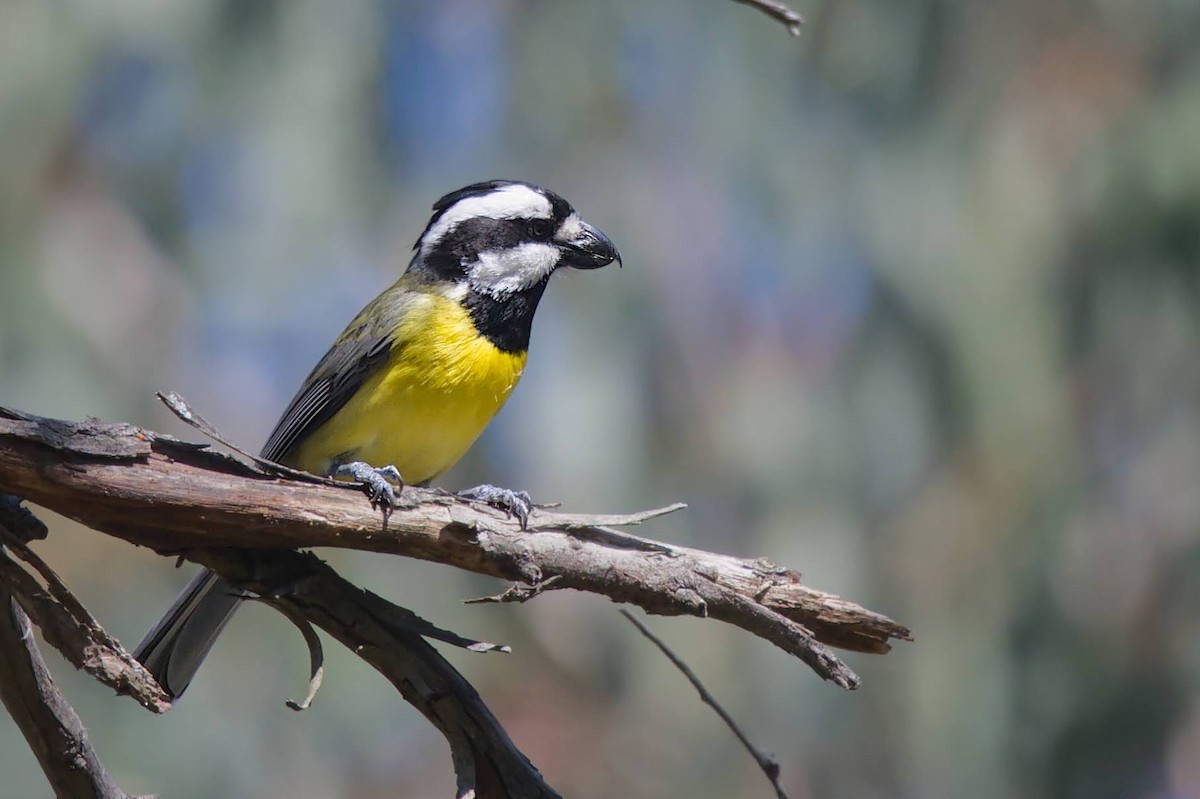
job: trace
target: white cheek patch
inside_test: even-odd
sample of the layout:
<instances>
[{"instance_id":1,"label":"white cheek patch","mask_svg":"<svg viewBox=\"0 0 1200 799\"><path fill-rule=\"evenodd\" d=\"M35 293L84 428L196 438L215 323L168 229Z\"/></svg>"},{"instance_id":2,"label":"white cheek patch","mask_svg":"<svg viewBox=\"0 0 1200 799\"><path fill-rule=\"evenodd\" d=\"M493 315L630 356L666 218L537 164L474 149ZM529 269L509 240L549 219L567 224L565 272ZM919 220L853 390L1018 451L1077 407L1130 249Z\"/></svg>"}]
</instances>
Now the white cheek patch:
<instances>
[{"instance_id":1,"label":"white cheek patch","mask_svg":"<svg viewBox=\"0 0 1200 799\"><path fill-rule=\"evenodd\" d=\"M560 225L555 235L555 239L567 242L572 241L580 237L584 229L582 221L576 213L571 213Z\"/></svg>"},{"instance_id":2,"label":"white cheek patch","mask_svg":"<svg viewBox=\"0 0 1200 799\"><path fill-rule=\"evenodd\" d=\"M556 246L542 242L528 242L512 248L479 253L478 261L469 266L468 273L472 286L497 298L532 287L549 275L558 264L560 253Z\"/></svg>"},{"instance_id":3,"label":"white cheek patch","mask_svg":"<svg viewBox=\"0 0 1200 799\"><path fill-rule=\"evenodd\" d=\"M553 212L551 202L544 195L525 185L515 184L482 195L470 197L460 200L445 211L425 235L423 241L423 250L427 251L458 225L471 218L482 217L496 219L538 218L547 219L552 218Z\"/></svg>"}]
</instances>

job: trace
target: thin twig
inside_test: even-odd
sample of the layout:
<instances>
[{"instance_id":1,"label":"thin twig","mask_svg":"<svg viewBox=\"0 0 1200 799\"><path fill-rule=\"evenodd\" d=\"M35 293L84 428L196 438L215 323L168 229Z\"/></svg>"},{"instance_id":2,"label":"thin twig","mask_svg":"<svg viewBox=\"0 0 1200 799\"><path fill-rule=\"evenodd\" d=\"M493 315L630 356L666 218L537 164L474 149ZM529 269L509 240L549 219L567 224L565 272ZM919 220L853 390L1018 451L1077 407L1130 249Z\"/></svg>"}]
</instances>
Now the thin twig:
<instances>
[{"instance_id":1,"label":"thin twig","mask_svg":"<svg viewBox=\"0 0 1200 799\"><path fill-rule=\"evenodd\" d=\"M547 525L557 529L573 530L599 526L632 526L688 508L687 503L677 502L661 508L625 514L573 514L557 512L547 516L551 520ZM540 526L535 519L532 517L527 529L538 530Z\"/></svg>"},{"instance_id":2,"label":"thin twig","mask_svg":"<svg viewBox=\"0 0 1200 799\"><path fill-rule=\"evenodd\" d=\"M371 591L363 590L363 605L368 608L373 619L390 629L439 641L476 653L491 653L510 654L512 650L511 646L472 639L435 625L409 609L390 602Z\"/></svg>"},{"instance_id":3,"label":"thin twig","mask_svg":"<svg viewBox=\"0 0 1200 799\"><path fill-rule=\"evenodd\" d=\"M780 766L774 755L760 749L752 743L734 720L714 698L687 664L627 609L619 610L640 632L660 649L664 654L684 675L698 692L702 701L713 709L733 732L745 748L756 761L773 786L778 799L789 799L779 782Z\"/></svg>"},{"instance_id":4,"label":"thin twig","mask_svg":"<svg viewBox=\"0 0 1200 799\"><path fill-rule=\"evenodd\" d=\"M373 508L379 507L382 513L383 527L386 531L389 518L393 508L389 502L377 501L370 485L359 481L342 481L296 469L253 454L232 442L226 437L211 423L197 413L183 397L176 392L155 392L164 405L182 421L235 452L250 460L267 474L301 481L366 492Z\"/></svg>"},{"instance_id":5,"label":"thin twig","mask_svg":"<svg viewBox=\"0 0 1200 799\"><path fill-rule=\"evenodd\" d=\"M499 595L487 596L464 600L464 604L511 603L523 603L532 599L545 591L553 588L561 579L561 575L556 575L532 585L513 584Z\"/></svg>"},{"instance_id":6,"label":"thin twig","mask_svg":"<svg viewBox=\"0 0 1200 799\"><path fill-rule=\"evenodd\" d=\"M803 17L784 4L775 0L734 0L734 1L757 9L763 13L779 21L785 25L792 36L798 36L804 23Z\"/></svg>"},{"instance_id":7,"label":"thin twig","mask_svg":"<svg viewBox=\"0 0 1200 799\"><path fill-rule=\"evenodd\" d=\"M285 701L286 706L297 712L307 709L311 704L323 681L323 649L320 639L315 630L305 617L293 608L285 605L276 605L277 609L297 627L304 638L310 654L310 679L306 697L299 703L289 699Z\"/></svg>"},{"instance_id":8,"label":"thin twig","mask_svg":"<svg viewBox=\"0 0 1200 799\"><path fill-rule=\"evenodd\" d=\"M269 474L288 477L300 481L343 487L362 485L357 483L342 482L295 469L255 455L235 444L222 434L217 428L196 412L182 396L173 391L168 393L156 392L156 396L180 420L221 444L248 459Z\"/></svg>"}]
</instances>

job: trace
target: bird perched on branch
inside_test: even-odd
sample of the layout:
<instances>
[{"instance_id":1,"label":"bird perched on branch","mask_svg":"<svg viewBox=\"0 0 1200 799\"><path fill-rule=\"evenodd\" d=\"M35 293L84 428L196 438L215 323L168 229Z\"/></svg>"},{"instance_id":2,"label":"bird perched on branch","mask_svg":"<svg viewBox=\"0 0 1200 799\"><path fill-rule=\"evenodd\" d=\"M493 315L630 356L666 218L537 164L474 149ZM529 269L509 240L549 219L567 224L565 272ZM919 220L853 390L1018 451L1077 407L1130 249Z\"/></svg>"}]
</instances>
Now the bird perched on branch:
<instances>
[{"instance_id":1,"label":"bird perched on branch","mask_svg":"<svg viewBox=\"0 0 1200 799\"><path fill-rule=\"evenodd\" d=\"M620 260L609 237L579 217L568 202L555 193L528 183L498 180L467 186L438 200L405 274L358 314L315 367L280 418L262 450L263 458L314 473L346 477L365 483L373 502L395 506L394 484L425 485L457 462L508 398L524 369L534 313L551 274L560 267L595 269ZM193 579L165 615L137 647L135 655L174 698L181 695L240 601L237 590L206 570ZM465 497L497 505L525 520L532 505L527 494L485 485L461 493Z\"/></svg>"}]
</instances>

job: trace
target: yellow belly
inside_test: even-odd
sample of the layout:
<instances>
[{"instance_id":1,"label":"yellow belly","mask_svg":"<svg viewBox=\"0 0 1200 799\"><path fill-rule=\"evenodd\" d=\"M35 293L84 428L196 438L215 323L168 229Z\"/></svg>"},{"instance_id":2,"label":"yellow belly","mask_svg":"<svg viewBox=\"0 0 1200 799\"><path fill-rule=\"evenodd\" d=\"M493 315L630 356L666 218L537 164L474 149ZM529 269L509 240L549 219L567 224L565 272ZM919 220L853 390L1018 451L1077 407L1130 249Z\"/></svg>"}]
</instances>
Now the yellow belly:
<instances>
[{"instance_id":1,"label":"yellow belly","mask_svg":"<svg viewBox=\"0 0 1200 799\"><path fill-rule=\"evenodd\" d=\"M440 296L428 296L422 306L411 310L402 321L389 359L332 418L305 439L292 459L297 467L316 473L325 473L334 460L363 460L375 466L394 464L408 485L433 479L458 461L507 399L523 371L527 353L504 353L478 334L466 311L456 302Z\"/></svg>"}]
</instances>

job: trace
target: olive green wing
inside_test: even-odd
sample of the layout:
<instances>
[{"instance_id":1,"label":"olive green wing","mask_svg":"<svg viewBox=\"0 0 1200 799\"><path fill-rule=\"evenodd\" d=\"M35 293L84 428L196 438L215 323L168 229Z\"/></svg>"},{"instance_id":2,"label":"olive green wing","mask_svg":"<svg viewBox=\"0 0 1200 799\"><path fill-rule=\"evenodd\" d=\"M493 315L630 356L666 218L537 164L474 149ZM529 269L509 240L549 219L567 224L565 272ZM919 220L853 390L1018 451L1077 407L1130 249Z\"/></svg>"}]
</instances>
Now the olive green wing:
<instances>
[{"instance_id":1,"label":"olive green wing","mask_svg":"<svg viewBox=\"0 0 1200 799\"><path fill-rule=\"evenodd\" d=\"M388 359L397 343L395 336L406 313L412 308L416 296L403 279L366 306L347 327L309 375L276 424L261 452L262 457L275 462L286 462L290 454L313 432L334 416L363 385Z\"/></svg>"}]
</instances>

